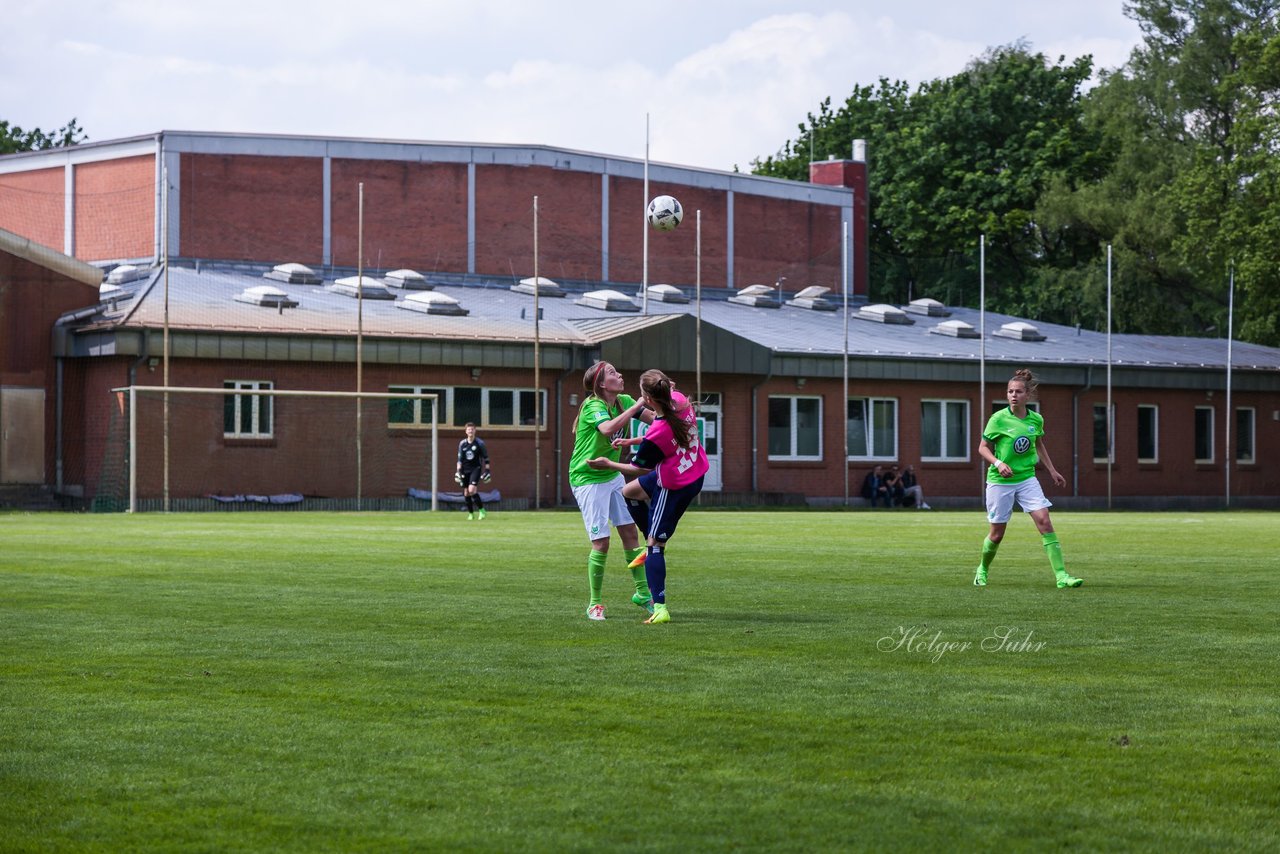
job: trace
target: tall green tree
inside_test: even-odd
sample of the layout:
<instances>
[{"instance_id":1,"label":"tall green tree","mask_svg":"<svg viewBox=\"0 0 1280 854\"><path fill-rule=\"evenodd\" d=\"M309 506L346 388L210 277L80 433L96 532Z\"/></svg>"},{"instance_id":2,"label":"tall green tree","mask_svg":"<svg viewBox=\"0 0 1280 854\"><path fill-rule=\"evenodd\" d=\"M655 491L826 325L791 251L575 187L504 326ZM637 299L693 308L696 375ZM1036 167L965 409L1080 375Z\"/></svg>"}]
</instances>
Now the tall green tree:
<instances>
[{"instance_id":1,"label":"tall green tree","mask_svg":"<svg viewBox=\"0 0 1280 854\"><path fill-rule=\"evenodd\" d=\"M833 153L846 156L853 138L868 138L873 299L901 301L928 294L953 303L976 302L978 237L987 234L991 306L1020 312L1035 298L1037 269L1074 265L1082 251L1071 232L1047 233L1034 218L1040 194L1055 181L1070 187L1100 176L1105 165L1099 158L1098 143L1081 121L1081 87L1091 74L1091 59L1054 63L1020 43L990 50L955 76L922 84L912 93L905 84L882 79L877 87L857 87L840 110L831 112L829 99L777 156L753 162L755 172L796 179L806 178L808 162Z\"/></svg>"},{"instance_id":2,"label":"tall green tree","mask_svg":"<svg viewBox=\"0 0 1280 854\"><path fill-rule=\"evenodd\" d=\"M1228 275L1233 261L1238 275L1237 335L1259 343L1280 344L1280 264L1276 252L1280 197L1277 193L1276 157L1280 152L1280 127L1276 112L1280 71L1276 0L1134 0L1125 9L1140 25L1144 39L1125 66L1106 76L1085 101L1085 122L1101 134L1112 166L1098 183L1075 188L1053 187L1042 200L1041 219L1091 235L1099 245L1113 244L1116 262L1115 315L1119 330L1174 334L1225 334ZM1082 266L1066 285L1095 279L1101 259Z\"/></svg>"},{"instance_id":3,"label":"tall green tree","mask_svg":"<svg viewBox=\"0 0 1280 854\"><path fill-rule=\"evenodd\" d=\"M36 128L29 131L0 119L0 154L8 154L25 151L38 150L75 145L88 139L74 118L63 127L48 133Z\"/></svg>"}]
</instances>

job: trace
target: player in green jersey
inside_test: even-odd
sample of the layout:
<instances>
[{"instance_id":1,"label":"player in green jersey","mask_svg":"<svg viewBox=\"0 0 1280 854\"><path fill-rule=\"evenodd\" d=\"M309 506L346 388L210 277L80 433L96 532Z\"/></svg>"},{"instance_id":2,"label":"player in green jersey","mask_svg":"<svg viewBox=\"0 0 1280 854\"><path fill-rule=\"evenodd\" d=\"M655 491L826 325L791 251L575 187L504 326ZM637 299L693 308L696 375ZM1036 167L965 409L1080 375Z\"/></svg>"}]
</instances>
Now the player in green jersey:
<instances>
[{"instance_id":1,"label":"player in green jersey","mask_svg":"<svg viewBox=\"0 0 1280 854\"><path fill-rule=\"evenodd\" d=\"M610 524L617 529L628 563L645 551L639 544L639 534L622 490L626 479L616 471L592 468L587 462L601 456L619 463L621 452L615 441L628 438L628 428L633 417L652 424L653 412L623 392L623 376L608 362L596 362L584 374L584 389L587 393L581 405L575 427L574 447L569 467L569 482L582 516L592 546L587 561L590 597L586 615L593 620L605 620L605 611L602 599L603 578L610 541ZM631 568L635 590L632 602L652 613L653 607L643 565Z\"/></svg>"},{"instance_id":2,"label":"player in green jersey","mask_svg":"<svg viewBox=\"0 0 1280 854\"><path fill-rule=\"evenodd\" d=\"M976 586L986 586L988 571L1005 532L1015 500L1031 518L1039 531L1059 588L1077 588L1084 582L1066 572L1059 542L1050 518L1048 501L1035 475L1036 463L1043 460L1055 485L1065 487L1066 479L1054 466L1044 442L1044 419L1039 413L1029 410L1026 403L1037 399L1038 381L1029 369L1018 369L1008 382L1006 393L1009 406L992 414L984 430L977 453L990 464L987 477L986 502L990 530L983 544L981 559L973 581Z\"/></svg>"}]
</instances>

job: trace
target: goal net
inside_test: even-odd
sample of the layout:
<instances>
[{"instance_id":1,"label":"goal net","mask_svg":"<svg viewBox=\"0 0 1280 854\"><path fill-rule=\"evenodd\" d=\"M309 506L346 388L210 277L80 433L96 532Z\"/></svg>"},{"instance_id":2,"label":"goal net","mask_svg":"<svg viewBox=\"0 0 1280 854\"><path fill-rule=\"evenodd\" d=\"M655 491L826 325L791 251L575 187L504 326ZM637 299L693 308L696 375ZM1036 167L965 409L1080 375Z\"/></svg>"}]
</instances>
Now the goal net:
<instances>
[{"instance_id":1,"label":"goal net","mask_svg":"<svg viewBox=\"0 0 1280 854\"><path fill-rule=\"evenodd\" d=\"M94 510L171 511L226 509L322 509L335 510L438 509L439 463L435 394L280 390L265 383L228 381L220 388L133 386L113 390L116 400L106 438L107 447L92 504Z\"/></svg>"}]
</instances>

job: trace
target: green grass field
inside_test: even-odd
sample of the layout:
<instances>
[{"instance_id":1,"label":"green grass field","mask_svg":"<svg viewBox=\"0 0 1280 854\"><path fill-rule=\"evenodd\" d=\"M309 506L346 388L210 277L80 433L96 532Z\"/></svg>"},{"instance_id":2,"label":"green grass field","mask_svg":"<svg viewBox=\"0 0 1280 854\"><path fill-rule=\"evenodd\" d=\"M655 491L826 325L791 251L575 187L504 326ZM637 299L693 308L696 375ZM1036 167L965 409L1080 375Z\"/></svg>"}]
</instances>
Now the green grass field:
<instances>
[{"instance_id":1,"label":"green grass field","mask_svg":"<svg viewBox=\"0 0 1280 854\"><path fill-rule=\"evenodd\" d=\"M1280 845L1280 670L1275 643L1280 622L1280 513L1055 513L1068 565L1086 586L1058 591L1030 520L1015 518L984 590L970 584L985 526L980 512L694 512L687 516L669 556L670 625L643 626L616 543L606 581L607 623L586 621L585 538L576 512L496 513L479 523L457 514L0 515L0 851L682 850L1276 850Z\"/></svg>"}]
</instances>

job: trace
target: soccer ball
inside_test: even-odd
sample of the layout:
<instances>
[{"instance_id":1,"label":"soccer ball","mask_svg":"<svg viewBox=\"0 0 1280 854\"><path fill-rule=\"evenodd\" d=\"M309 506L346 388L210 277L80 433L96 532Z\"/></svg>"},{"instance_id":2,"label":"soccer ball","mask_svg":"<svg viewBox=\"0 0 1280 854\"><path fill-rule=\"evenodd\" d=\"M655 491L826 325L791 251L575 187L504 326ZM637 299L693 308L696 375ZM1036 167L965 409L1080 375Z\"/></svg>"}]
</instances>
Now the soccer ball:
<instances>
[{"instance_id":1,"label":"soccer ball","mask_svg":"<svg viewBox=\"0 0 1280 854\"><path fill-rule=\"evenodd\" d=\"M662 195L654 198L647 207L647 219L651 226L660 231L670 231L675 229L681 222L683 218L683 209L679 201L670 195Z\"/></svg>"}]
</instances>

